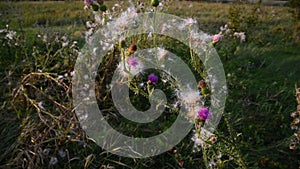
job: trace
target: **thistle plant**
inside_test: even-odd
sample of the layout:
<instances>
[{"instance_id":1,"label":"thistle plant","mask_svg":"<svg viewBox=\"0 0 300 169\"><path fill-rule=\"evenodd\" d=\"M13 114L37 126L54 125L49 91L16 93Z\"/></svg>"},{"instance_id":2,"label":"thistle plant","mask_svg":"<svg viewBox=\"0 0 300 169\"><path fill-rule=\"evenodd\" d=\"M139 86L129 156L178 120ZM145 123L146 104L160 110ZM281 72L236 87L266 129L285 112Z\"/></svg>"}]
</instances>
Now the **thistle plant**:
<instances>
[{"instance_id":1,"label":"thistle plant","mask_svg":"<svg viewBox=\"0 0 300 169\"><path fill-rule=\"evenodd\" d=\"M212 47L220 45L230 30L227 26L215 35L205 34L195 28L198 23L195 19L189 18L179 22L170 21L162 24L161 32L168 32L174 30L183 31L188 30L188 44L183 44L169 37L163 36L155 32L154 27L152 32L145 34L140 34L128 37L126 35L132 33L128 28L134 26L137 14L150 13L155 22L159 22L159 13L165 10L168 6L168 1L161 1L155 0L144 2L136 2L129 1L130 6L123 10L121 1L111 8L102 0L84 0L85 9L93 14L95 20L86 22L86 43L93 47L91 51L79 50L77 41L73 41L65 34L54 33L52 36L48 34L36 34L36 40L38 45L34 46L26 59L31 59L30 64L24 59L24 76L13 92L13 107L17 112L20 119L24 116L23 111L32 116L34 120L28 118L23 120L21 133L17 146L12 148L13 152L9 166L15 167L36 168L41 166L51 168L59 167L68 168L88 167L92 164L109 168L112 162L120 157L113 157L108 153L99 149L95 144L94 138L87 136L83 125L78 122L82 117L76 115L74 111L79 105L71 102L71 95L72 85L71 80L75 75L74 66L76 58L87 60L88 64L82 66L88 73L81 76L84 82L82 97L88 99L85 92L95 88L95 93L99 107L111 125L117 127L126 134L132 137L149 137L155 134L160 134L173 123L178 116L182 116L179 109L183 107L189 112L182 117L193 123L193 128L189 135L188 142L193 144L193 154L201 153L206 168L214 168L232 162L236 165L245 168L245 162L234 142L234 138L227 138L218 132L211 132L204 126L219 115L210 106L222 102L214 95L221 95L228 92L226 86L221 86L220 94L216 90L219 80L205 68L214 51ZM119 109L113 105L112 91L117 90L111 84L113 79L119 85L128 87L130 95L129 99L137 110L146 110L152 108L147 102L153 102L157 103L153 109L157 110L164 109L162 117L148 126L141 124L137 125L130 121L125 121L117 111ZM174 73L170 70L176 70L176 66L180 67L186 62L197 83L188 83L189 79L179 78L182 72ZM116 39L108 39L100 45L94 45L101 42L95 36L105 25L109 25ZM84 57L85 52L92 55L98 53L99 46L109 51L99 66L89 57ZM8 28L0 32L6 35L1 39L8 40L6 44L18 46L16 33ZM187 159L180 156L179 150L173 154L181 167L187 166ZM190 48L179 54L181 59L178 59L168 50L175 48L174 52L186 48ZM189 50L198 46L202 51L203 60L199 58L197 51ZM243 42L245 41L245 34L236 32L235 36ZM97 74L94 86L88 83L92 74ZM165 93L166 98L158 97L160 93L157 89L161 89ZM104 36L111 37L109 30L104 32ZM93 67L98 67L96 72L89 72ZM96 156L101 159L99 163L94 159ZM171 65L175 62L183 63L181 65ZM114 165L122 165L117 160ZM151 69L145 69L151 66L156 67ZM151 126L152 132L146 129ZM107 42L116 42L111 45ZM118 75L114 78L115 71ZM161 145L162 140L157 140Z\"/></svg>"},{"instance_id":2,"label":"thistle plant","mask_svg":"<svg viewBox=\"0 0 300 169\"><path fill-rule=\"evenodd\" d=\"M109 36L108 41L115 41L119 43L107 46L110 55L105 57L118 58L104 69L111 69L110 65L116 65L116 69L119 75L114 79L117 84L126 85L133 94L130 101L136 101L140 97L147 100L153 98L155 88L166 87L171 90L167 94L167 98L172 98L165 106L167 114L179 115L178 107L186 107L189 113L185 117L194 122L194 128L191 139L194 143L194 152L202 151L206 166L209 168L215 168L214 161L212 156L216 157L216 151L220 154L225 153L230 155L234 159L229 161L235 161L238 166L245 168L246 165L238 149L230 139L222 139L223 137L214 134L204 128L205 123L216 116L208 107L220 101L211 96L215 94L214 88L217 83L217 79L211 74L207 73L205 68L206 60L200 60L196 53L192 50L187 51L187 55L190 62L188 63L197 79L199 79L199 84L194 84L194 86L184 86L180 83L174 83L178 81L176 74L174 74L166 68L168 63L172 62L174 58L159 44L167 40L167 38L157 34L155 30L146 35L142 34L130 37L127 39L123 37L133 32L127 31L127 29L134 26L137 15L141 13L150 13L155 23L160 21L155 19L161 9L164 9L164 4L159 1L152 0L150 3L140 1L135 4L130 0L130 7L126 10L115 13L107 7L105 11L99 9L93 6L102 6L106 3L101 0L101 3L92 1L86 4L86 9L90 9L95 16L95 23L88 32L87 40L88 44L93 46L94 41L89 39L96 31L106 24L110 26L111 30L107 31L106 29L102 30L102 34L111 34L116 35L116 40L113 40L114 37ZM229 36L238 38L240 42L245 42L246 38L245 33L241 32L231 32L228 26L222 27L220 32L215 35L208 35L198 31L194 28L197 23L195 19L189 18L184 20L183 24L177 24L163 23L162 31L167 32L173 29L183 30L187 28L189 31L188 47L191 49L196 46L203 48L204 58L209 59L211 54L210 48L212 48L222 41L222 37ZM145 69L148 65L155 65L166 70L167 74L158 69ZM222 86L221 92L227 93L227 86ZM227 153L220 148L212 149L217 146L226 147ZM147 47L153 47L151 50L142 51ZM108 92L117 90L112 86ZM163 101L154 97L155 98L157 102ZM103 101L103 96L98 98ZM128 134L134 136L133 132ZM111 78L112 74L107 77ZM150 56L152 52L153 57ZM85 67L92 67L88 65Z\"/></svg>"}]
</instances>

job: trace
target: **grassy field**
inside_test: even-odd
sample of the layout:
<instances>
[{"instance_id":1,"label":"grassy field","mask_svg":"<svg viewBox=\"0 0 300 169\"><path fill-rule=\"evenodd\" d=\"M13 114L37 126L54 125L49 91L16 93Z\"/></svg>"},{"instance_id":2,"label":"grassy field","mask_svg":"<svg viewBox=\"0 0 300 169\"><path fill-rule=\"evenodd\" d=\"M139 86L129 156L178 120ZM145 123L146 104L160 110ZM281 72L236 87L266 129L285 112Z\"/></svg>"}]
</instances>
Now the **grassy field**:
<instances>
[{"instance_id":1,"label":"grassy field","mask_svg":"<svg viewBox=\"0 0 300 169\"><path fill-rule=\"evenodd\" d=\"M80 49L84 44L85 22L93 17L89 12L83 10L83 2L0 2L0 29L5 29L8 24L10 29L15 31L24 39L18 43L23 44L24 48L12 47L10 51L6 46L0 47L0 82L1 88L0 95L1 139L0 152L0 167L10 168L7 164L18 163L18 166L30 166L30 162L22 160L38 152L46 147L68 149L68 159L58 164L52 168L103 168L109 164L119 168L204 168L200 153L191 154L187 138L176 147L180 154L180 159L175 155L169 152L149 159L138 159L120 158L114 155L101 151L89 140L85 140L76 136L69 141L58 133L55 126L45 134L49 138L53 137L58 138L54 144L50 138L37 146L33 146L37 141L30 139L36 133L35 128L39 128L39 132L46 131L45 126L39 126L37 114L24 97L17 97L13 95L18 91L20 84L40 84L41 91L47 87L42 84L55 85L55 81L42 81L40 75L30 79L25 79L27 74L40 71L51 73L55 76L62 75L74 66L74 58L65 65L67 61L58 57L53 59L46 68L38 64L38 62L44 63L47 53L42 51L36 56L30 55L34 52L33 46L43 46L36 36L44 34L49 36L57 34L60 36L67 35L71 41L76 40ZM245 43L231 43L225 39L216 48L222 60L226 75L229 92L226 104L225 115L231 126L234 133L239 136L234 138L234 145L239 149L248 168L298 168L300 164L300 150L290 150L289 145L294 131L289 127L292 120L290 114L296 110L297 104L295 97L295 85L300 86L300 46L299 37L300 23L293 18L290 7L261 6L259 14L255 15L254 21L242 23L235 29L246 32L247 39ZM167 12L182 17L189 17L197 19L201 30L210 34L215 34L219 32L219 28L230 20L230 11L236 8L231 4L180 1L176 1L171 4ZM61 87L55 87L56 99L60 101L62 105L71 107L67 97L60 93ZM226 122L223 118L217 132L229 137L230 133L226 128ZM49 166L50 157L33 159L37 163L41 160L41 168ZM245 14L249 14L254 7L250 5L243 5ZM228 164L222 168L235 168L235 165ZM66 115L59 115L64 118L77 119ZM63 55L70 55L70 51L62 51ZM51 92L45 90L51 97L55 97ZM107 6L111 7L115 3L109 2ZM183 166L179 163L182 159L185 162ZM69 111L60 106L61 111ZM51 51L49 57L56 51Z\"/></svg>"}]
</instances>

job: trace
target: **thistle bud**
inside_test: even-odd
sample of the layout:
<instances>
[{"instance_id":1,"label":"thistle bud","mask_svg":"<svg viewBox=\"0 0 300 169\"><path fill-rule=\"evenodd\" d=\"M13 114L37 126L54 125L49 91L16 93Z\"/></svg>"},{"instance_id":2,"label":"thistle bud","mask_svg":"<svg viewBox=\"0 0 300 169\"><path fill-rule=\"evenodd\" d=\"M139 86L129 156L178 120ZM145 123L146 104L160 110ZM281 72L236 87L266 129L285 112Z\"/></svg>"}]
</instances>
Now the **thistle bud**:
<instances>
[{"instance_id":1,"label":"thistle bud","mask_svg":"<svg viewBox=\"0 0 300 169\"><path fill-rule=\"evenodd\" d=\"M93 11L98 11L99 10L99 6L95 4L90 5L92 6Z\"/></svg>"},{"instance_id":2,"label":"thistle bud","mask_svg":"<svg viewBox=\"0 0 300 169\"><path fill-rule=\"evenodd\" d=\"M213 144L217 141L217 138L215 136L211 136L213 137L210 137L209 141Z\"/></svg>"},{"instance_id":3,"label":"thistle bud","mask_svg":"<svg viewBox=\"0 0 300 169\"><path fill-rule=\"evenodd\" d=\"M201 88L201 93L205 96L209 94L210 93L209 89L205 88Z\"/></svg>"},{"instance_id":4,"label":"thistle bud","mask_svg":"<svg viewBox=\"0 0 300 169\"><path fill-rule=\"evenodd\" d=\"M124 48L126 44L125 40L124 39L120 39L122 40L119 40L119 46L120 48Z\"/></svg>"},{"instance_id":5,"label":"thistle bud","mask_svg":"<svg viewBox=\"0 0 300 169\"><path fill-rule=\"evenodd\" d=\"M84 0L84 4L87 6L89 6L94 2L91 0Z\"/></svg>"},{"instance_id":6,"label":"thistle bud","mask_svg":"<svg viewBox=\"0 0 300 169\"><path fill-rule=\"evenodd\" d=\"M206 88L207 85L206 84L204 80L200 80L198 84L198 88L203 89L201 88Z\"/></svg>"},{"instance_id":7,"label":"thistle bud","mask_svg":"<svg viewBox=\"0 0 300 169\"><path fill-rule=\"evenodd\" d=\"M157 7L159 4L159 0L151 0L151 4L153 7Z\"/></svg>"},{"instance_id":8,"label":"thistle bud","mask_svg":"<svg viewBox=\"0 0 300 169\"><path fill-rule=\"evenodd\" d=\"M221 35L217 34L215 36L214 34L212 41L213 45L217 44L221 39Z\"/></svg>"},{"instance_id":9,"label":"thistle bud","mask_svg":"<svg viewBox=\"0 0 300 169\"><path fill-rule=\"evenodd\" d=\"M107 10L107 6L105 5L101 5L100 8L101 11L104 12Z\"/></svg>"},{"instance_id":10,"label":"thistle bud","mask_svg":"<svg viewBox=\"0 0 300 169\"><path fill-rule=\"evenodd\" d=\"M135 44L131 44L127 51L129 55L134 53L137 49L137 46Z\"/></svg>"}]
</instances>

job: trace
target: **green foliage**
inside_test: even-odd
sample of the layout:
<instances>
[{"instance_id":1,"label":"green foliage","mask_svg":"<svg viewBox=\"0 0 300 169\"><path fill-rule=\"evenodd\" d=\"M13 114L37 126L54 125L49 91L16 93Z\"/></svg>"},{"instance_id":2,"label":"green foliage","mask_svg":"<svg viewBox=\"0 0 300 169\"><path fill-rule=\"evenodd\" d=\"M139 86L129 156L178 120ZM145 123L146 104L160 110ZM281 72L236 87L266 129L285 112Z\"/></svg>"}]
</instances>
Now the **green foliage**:
<instances>
[{"instance_id":1,"label":"green foliage","mask_svg":"<svg viewBox=\"0 0 300 169\"><path fill-rule=\"evenodd\" d=\"M242 1L236 1L230 6L229 11L229 13L228 20L230 24L231 29L233 29L233 31L246 31L250 30L255 26L257 25L258 21L258 14L260 9L261 3L261 1L260 1L255 5L251 6L246 4L246 2Z\"/></svg>"},{"instance_id":2,"label":"green foliage","mask_svg":"<svg viewBox=\"0 0 300 169\"><path fill-rule=\"evenodd\" d=\"M288 3L289 6L295 9L293 10L295 11L293 11L295 19L299 20L300 18L300 1L296 0L289 0Z\"/></svg>"}]
</instances>

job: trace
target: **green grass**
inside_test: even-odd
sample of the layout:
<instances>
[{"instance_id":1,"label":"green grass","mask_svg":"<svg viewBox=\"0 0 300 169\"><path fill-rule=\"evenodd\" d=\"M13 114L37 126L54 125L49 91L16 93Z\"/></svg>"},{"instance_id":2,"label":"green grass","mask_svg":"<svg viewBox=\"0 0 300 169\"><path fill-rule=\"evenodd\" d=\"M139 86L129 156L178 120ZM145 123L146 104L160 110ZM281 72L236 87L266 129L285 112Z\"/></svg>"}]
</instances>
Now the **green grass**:
<instances>
[{"instance_id":1,"label":"green grass","mask_svg":"<svg viewBox=\"0 0 300 169\"><path fill-rule=\"evenodd\" d=\"M289 149L289 142L293 132L290 128L290 113L294 111L297 105L294 95L295 84L300 85L300 44L295 40L294 33L295 27L300 24L293 19L288 7L281 7L263 6L257 24L250 27L244 27L247 37L247 43L243 44L238 43L238 47L227 46L234 51L229 53L224 50L224 46L231 44L225 40L216 46L219 53L225 69L229 91L226 106L226 115L235 131L243 134L235 141L250 168L296 168L300 165L299 156L299 151L293 151ZM7 23L12 29L17 30L21 35L22 31L27 39L28 48L32 47L35 37L40 32L67 34L74 40L80 41L80 48L83 44L84 22L93 16L83 11L83 4L79 2L0 2L0 29L4 28ZM35 134L24 130L36 125L28 119L36 117L29 105L13 105L13 94L27 72L38 71L22 62L23 56L5 56L0 53L1 77L1 97L0 116L2 120L0 124L1 132L1 138L0 153L6 156L0 156L0 166L3 165L14 157L8 155L15 149L22 149L22 145L18 145L21 139L29 138L20 133ZM72 167L79 167L89 163L91 168L95 168L108 163L118 165L122 168L146 168L147 166L165 168L180 168L177 160L172 153L168 152L150 159L139 160L123 158L119 161L117 156L104 154L98 151L94 144L84 150L83 145L90 141L78 144L61 140L61 144L74 148L70 154L76 155L80 158L73 160L78 162ZM219 27L225 24L228 20L230 4L208 3L178 1L172 4L169 9L169 13L184 17L190 17L198 19L200 29L211 34L218 33ZM200 154L190 154L190 146L183 141L177 148L186 151L180 152L184 160L186 168L193 168L204 162L199 159ZM221 133L227 134L224 119L218 127ZM14 84L6 86L7 79ZM95 154L96 159L91 158L90 154ZM17 112L22 109L26 112ZM63 167L68 167L66 162ZM189 138L184 139L187 143ZM64 60L57 60L58 63ZM22 118L17 118L18 114ZM275 16L271 15L275 12ZM97 159L101 159L99 163Z\"/></svg>"},{"instance_id":2,"label":"green grass","mask_svg":"<svg viewBox=\"0 0 300 169\"><path fill-rule=\"evenodd\" d=\"M78 2L68 2L61 1L57 2L16 2L1 2L1 24L8 24L12 26L21 26L26 28L29 27L63 26L67 26L75 24L76 25L81 25L85 22L87 15L83 11L82 3L77 1Z\"/></svg>"}]
</instances>

